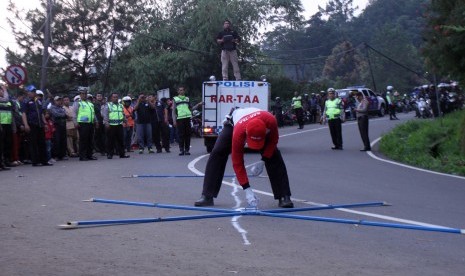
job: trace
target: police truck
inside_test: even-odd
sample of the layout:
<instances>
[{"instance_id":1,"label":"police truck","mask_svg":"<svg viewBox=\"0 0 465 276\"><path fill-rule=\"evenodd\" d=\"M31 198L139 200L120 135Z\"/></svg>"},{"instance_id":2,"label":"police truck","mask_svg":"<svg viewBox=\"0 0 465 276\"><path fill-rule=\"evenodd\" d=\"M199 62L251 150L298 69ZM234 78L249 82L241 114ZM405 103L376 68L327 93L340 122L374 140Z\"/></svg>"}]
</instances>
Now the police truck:
<instances>
[{"instance_id":1,"label":"police truck","mask_svg":"<svg viewBox=\"0 0 465 276\"><path fill-rule=\"evenodd\" d=\"M202 115L202 124L203 128L202 133L207 152L210 153L212 150L219 134L223 128L223 122L230 113L233 108L238 108L253 107L268 111L270 106L270 93L271 85L265 81L208 81L203 83L203 95L204 109Z\"/></svg>"}]
</instances>

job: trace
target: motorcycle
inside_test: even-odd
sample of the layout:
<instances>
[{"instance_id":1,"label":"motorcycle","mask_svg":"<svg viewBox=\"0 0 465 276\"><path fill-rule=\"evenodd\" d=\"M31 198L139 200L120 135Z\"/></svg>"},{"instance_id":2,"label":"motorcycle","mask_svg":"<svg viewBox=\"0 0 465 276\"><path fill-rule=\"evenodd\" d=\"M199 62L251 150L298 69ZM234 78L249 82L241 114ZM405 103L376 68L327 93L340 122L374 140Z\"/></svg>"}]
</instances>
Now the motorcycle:
<instances>
[{"instance_id":1,"label":"motorcycle","mask_svg":"<svg viewBox=\"0 0 465 276\"><path fill-rule=\"evenodd\" d=\"M417 103L417 106L419 118L431 118L432 116L432 111L429 103L422 98L421 97Z\"/></svg>"},{"instance_id":2,"label":"motorcycle","mask_svg":"<svg viewBox=\"0 0 465 276\"><path fill-rule=\"evenodd\" d=\"M197 111L199 110L194 110L192 114L191 123L191 133L194 137L201 138L202 136L202 119L201 112Z\"/></svg>"}]
</instances>

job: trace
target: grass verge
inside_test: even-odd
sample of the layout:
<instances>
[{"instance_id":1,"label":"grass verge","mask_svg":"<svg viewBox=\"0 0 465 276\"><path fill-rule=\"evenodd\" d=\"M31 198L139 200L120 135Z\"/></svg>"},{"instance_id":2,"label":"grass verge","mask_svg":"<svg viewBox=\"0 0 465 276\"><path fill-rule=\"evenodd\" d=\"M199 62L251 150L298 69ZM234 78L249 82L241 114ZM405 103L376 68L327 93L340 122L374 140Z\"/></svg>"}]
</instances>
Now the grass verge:
<instances>
[{"instance_id":1,"label":"grass verge","mask_svg":"<svg viewBox=\"0 0 465 276\"><path fill-rule=\"evenodd\" d=\"M414 166L436 171L457 175L465 176L465 152L462 145L465 138L465 111L457 111L437 120L413 120L398 126L389 133L383 136L380 143L380 151L385 155L394 160Z\"/></svg>"}]
</instances>

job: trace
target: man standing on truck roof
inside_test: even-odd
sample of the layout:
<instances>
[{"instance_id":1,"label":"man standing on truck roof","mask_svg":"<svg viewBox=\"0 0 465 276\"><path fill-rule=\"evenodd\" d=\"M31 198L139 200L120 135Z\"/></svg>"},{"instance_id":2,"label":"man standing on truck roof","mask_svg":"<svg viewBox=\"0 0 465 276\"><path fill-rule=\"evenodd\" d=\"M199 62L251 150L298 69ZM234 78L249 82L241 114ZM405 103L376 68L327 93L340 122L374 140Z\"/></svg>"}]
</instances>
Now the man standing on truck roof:
<instances>
[{"instance_id":1,"label":"man standing on truck roof","mask_svg":"<svg viewBox=\"0 0 465 276\"><path fill-rule=\"evenodd\" d=\"M211 153L206 166L202 195L200 199L195 202L195 206L210 206L214 205L213 198L218 195L222 182L229 154L232 153L232 161L234 170L239 183L245 191L247 201L250 207L257 207L258 200L251 188L244 163L244 149L246 142L250 149L260 151L262 158L259 167L265 166L270 180L274 198L279 200L279 206L283 208L293 208L288 176L286 167L280 152L277 146L279 138L278 128L276 119L271 113L255 108L241 108L235 110L229 115Z\"/></svg>"},{"instance_id":2,"label":"man standing on truck roof","mask_svg":"<svg viewBox=\"0 0 465 276\"><path fill-rule=\"evenodd\" d=\"M224 20L223 31L219 32L216 38L217 42L221 47L222 76L224 81L228 80L228 70L229 62L231 62L233 69L234 75L236 80L239 81L241 80L241 76L239 67L238 62L238 57L236 48L238 43L239 44L241 40L237 32L231 29L231 22L228 20Z\"/></svg>"}]
</instances>

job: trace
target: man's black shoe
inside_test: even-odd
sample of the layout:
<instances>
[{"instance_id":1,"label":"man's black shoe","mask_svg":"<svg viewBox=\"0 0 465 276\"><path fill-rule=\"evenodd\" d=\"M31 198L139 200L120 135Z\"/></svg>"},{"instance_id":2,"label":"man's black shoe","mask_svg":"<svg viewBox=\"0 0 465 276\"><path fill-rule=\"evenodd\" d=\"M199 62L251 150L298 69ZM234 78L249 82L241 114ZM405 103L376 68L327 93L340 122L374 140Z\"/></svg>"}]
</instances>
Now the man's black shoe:
<instances>
[{"instance_id":1,"label":"man's black shoe","mask_svg":"<svg viewBox=\"0 0 465 276\"><path fill-rule=\"evenodd\" d=\"M170 153L170 149L168 148L165 149L166 153Z\"/></svg>"},{"instance_id":2,"label":"man's black shoe","mask_svg":"<svg viewBox=\"0 0 465 276\"><path fill-rule=\"evenodd\" d=\"M185 152L183 151L182 150L179 154L179 156L181 156L185 155Z\"/></svg>"},{"instance_id":3,"label":"man's black shoe","mask_svg":"<svg viewBox=\"0 0 465 276\"><path fill-rule=\"evenodd\" d=\"M372 151L371 150L370 148L366 149L361 149L360 151L364 152L368 151Z\"/></svg>"},{"instance_id":4,"label":"man's black shoe","mask_svg":"<svg viewBox=\"0 0 465 276\"><path fill-rule=\"evenodd\" d=\"M130 156L128 155L121 155L120 158L130 158Z\"/></svg>"},{"instance_id":5,"label":"man's black shoe","mask_svg":"<svg viewBox=\"0 0 465 276\"><path fill-rule=\"evenodd\" d=\"M332 150L337 150L339 148L337 147L331 147Z\"/></svg>"},{"instance_id":6,"label":"man's black shoe","mask_svg":"<svg viewBox=\"0 0 465 276\"><path fill-rule=\"evenodd\" d=\"M291 200L290 196L285 196L280 199L279 200L279 207L286 208L293 208L294 206L293 202Z\"/></svg>"},{"instance_id":7,"label":"man's black shoe","mask_svg":"<svg viewBox=\"0 0 465 276\"><path fill-rule=\"evenodd\" d=\"M209 197L204 195L202 195L200 199L196 201L194 205L197 206L201 206L199 207L206 206L213 206L214 204L213 197Z\"/></svg>"},{"instance_id":8,"label":"man's black shoe","mask_svg":"<svg viewBox=\"0 0 465 276\"><path fill-rule=\"evenodd\" d=\"M191 155L189 151L187 151L186 150L185 155Z\"/></svg>"},{"instance_id":9,"label":"man's black shoe","mask_svg":"<svg viewBox=\"0 0 465 276\"><path fill-rule=\"evenodd\" d=\"M46 163L42 163L42 166L53 166L53 163L49 162L44 162Z\"/></svg>"},{"instance_id":10,"label":"man's black shoe","mask_svg":"<svg viewBox=\"0 0 465 276\"><path fill-rule=\"evenodd\" d=\"M107 158L108 159L112 159L114 157L112 155L108 155Z\"/></svg>"},{"instance_id":11,"label":"man's black shoe","mask_svg":"<svg viewBox=\"0 0 465 276\"><path fill-rule=\"evenodd\" d=\"M92 157L89 157L86 159L91 160L98 160L98 158L94 156L90 156Z\"/></svg>"},{"instance_id":12,"label":"man's black shoe","mask_svg":"<svg viewBox=\"0 0 465 276\"><path fill-rule=\"evenodd\" d=\"M162 149L157 149L156 153L162 153Z\"/></svg>"},{"instance_id":13,"label":"man's black shoe","mask_svg":"<svg viewBox=\"0 0 465 276\"><path fill-rule=\"evenodd\" d=\"M79 161L89 161L89 159L85 158L79 158Z\"/></svg>"}]
</instances>

